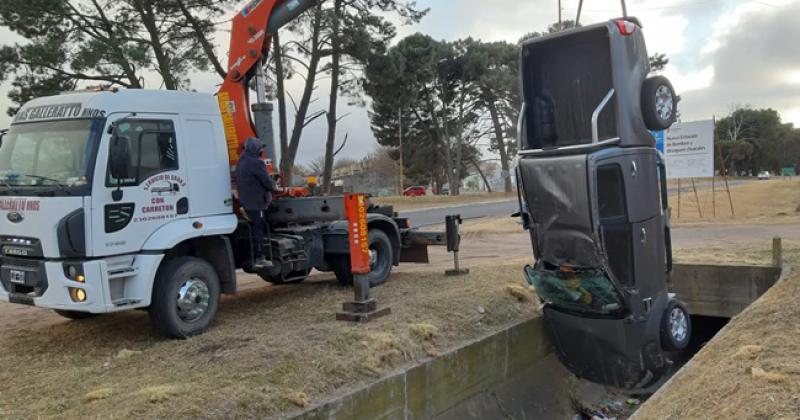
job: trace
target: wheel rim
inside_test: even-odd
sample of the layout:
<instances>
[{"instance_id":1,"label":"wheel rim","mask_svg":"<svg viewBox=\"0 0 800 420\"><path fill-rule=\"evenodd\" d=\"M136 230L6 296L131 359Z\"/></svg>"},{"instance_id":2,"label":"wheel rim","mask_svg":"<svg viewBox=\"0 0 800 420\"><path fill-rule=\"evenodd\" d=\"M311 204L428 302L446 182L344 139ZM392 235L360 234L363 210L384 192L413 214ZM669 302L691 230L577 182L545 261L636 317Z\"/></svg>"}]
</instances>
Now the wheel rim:
<instances>
[{"instance_id":1,"label":"wheel rim","mask_svg":"<svg viewBox=\"0 0 800 420\"><path fill-rule=\"evenodd\" d=\"M378 258L378 251L375 247L370 247L369 252L369 259L370 269L373 270L377 265L379 259Z\"/></svg>"},{"instance_id":2,"label":"wheel rim","mask_svg":"<svg viewBox=\"0 0 800 420\"><path fill-rule=\"evenodd\" d=\"M186 322L192 322L197 320L203 316L208 310L210 298L210 292L206 283L199 279L195 278L191 278L183 283L179 289L177 297L177 309L180 319Z\"/></svg>"},{"instance_id":3,"label":"wheel rim","mask_svg":"<svg viewBox=\"0 0 800 420\"><path fill-rule=\"evenodd\" d=\"M669 325L671 334L675 341L679 343L684 341L686 339L688 332L688 321L683 309L676 307L670 311Z\"/></svg>"},{"instance_id":4,"label":"wheel rim","mask_svg":"<svg viewBox=\"0 0 800 420\"><path fill-rule=\"evenodd\" d=\"M660 118L665 121L669 121L672 117L674 102L673 96L667 85L660 85L656 91L655 100L656 110Z\"/></svg>"}]
</instances>

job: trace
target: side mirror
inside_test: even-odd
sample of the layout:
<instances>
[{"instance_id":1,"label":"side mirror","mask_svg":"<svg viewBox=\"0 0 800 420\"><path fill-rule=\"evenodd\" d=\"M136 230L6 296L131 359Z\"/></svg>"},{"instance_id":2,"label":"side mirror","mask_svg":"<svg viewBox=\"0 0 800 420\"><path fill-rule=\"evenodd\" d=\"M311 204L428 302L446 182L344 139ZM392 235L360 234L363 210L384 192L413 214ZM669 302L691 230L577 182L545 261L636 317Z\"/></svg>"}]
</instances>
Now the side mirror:
<instances>
[{"instance_id":1,"label":"side mirror","mask_svg":"<svg viewBox=\"0 0 800 420\"><path fill-rule=\"evenodd\" d=\"M109 163L109 170L112 177L118 180L126 179L130 177L131 159L130 139L125 136L120 136L114 135L111 140Z\"/></svg>"}]
</instances>

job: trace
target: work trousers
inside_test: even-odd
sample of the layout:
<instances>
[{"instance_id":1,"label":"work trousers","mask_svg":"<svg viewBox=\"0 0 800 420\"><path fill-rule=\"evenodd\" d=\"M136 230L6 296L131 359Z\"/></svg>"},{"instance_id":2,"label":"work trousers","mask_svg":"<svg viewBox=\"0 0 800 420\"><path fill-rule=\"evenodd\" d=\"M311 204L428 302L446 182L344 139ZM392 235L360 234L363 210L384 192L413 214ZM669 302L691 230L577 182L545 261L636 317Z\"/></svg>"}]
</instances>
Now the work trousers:
<instances>
[{"instance_id":1,"label":"work trousers","mask_svg":"<svg viewBox=\"0 0 800 420\"><path fill-rule=\"evenodd\" d=\"M263 216L264 212L261 210L245 210L251 222L254 259L258 259L264 256L263 247L266 232L265 225L265 221Z\"/></svg>"}]
</instances>

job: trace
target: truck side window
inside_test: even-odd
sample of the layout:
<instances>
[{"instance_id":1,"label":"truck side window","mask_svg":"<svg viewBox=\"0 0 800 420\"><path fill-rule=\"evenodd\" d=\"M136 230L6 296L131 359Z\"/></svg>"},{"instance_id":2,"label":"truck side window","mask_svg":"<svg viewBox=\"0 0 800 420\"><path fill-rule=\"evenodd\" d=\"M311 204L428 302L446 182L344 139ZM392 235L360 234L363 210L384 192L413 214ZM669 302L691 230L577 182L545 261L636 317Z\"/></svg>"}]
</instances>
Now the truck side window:
<instances>
[{"instance_id":1,"label":"truck side window","mask_svg":"<svg viewBox=\"0 0 800 420\"><path fill-rule=\"evenodd\" d=\"M122 180L122 186L133 186L138 185L148 178L159 173L178 169L178 160L176 138L173 122L168 120L126 120L119 123L117 127L117 135L126 136L131 140L131 162L132 166L129 172L136 176ZM117 186L117 180L108 173L106 186L111 187Z\"/></svg>"},{"instance_id":2,"label":"truck side window","mask_svg":"<svg viewBox=\"0 0 800 420\"><path fill-rule=\"evenodd\" d=\"M601 227L603 231L604 246L607 254L608 263L613 276L622 284L628 286L634 284L634 277L632 231L628 218L625 193L625 185L622 171L620 166L616 164L598 166L597 175L598 203Z\"/></svg>"}]
</instances>

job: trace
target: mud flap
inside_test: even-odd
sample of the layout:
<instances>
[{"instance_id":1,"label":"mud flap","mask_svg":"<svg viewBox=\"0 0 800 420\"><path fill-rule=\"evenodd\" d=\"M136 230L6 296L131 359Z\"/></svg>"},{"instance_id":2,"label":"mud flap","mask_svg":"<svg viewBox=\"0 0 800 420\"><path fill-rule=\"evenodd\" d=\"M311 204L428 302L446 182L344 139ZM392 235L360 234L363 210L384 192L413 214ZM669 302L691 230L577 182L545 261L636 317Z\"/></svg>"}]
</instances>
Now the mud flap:
<instances>
[{"instance_id":1,"label":"mud flap","mask_svg":"<svg viewBox=\"0 0 800 420\"><path fill-rule=\"evenodd\" d=\"M567 369L580 378L594 382L626 389L643 388L657 381L664 374L665 366L657 335L648 334L647 323L643 321L635 321L630 318L613 319L582 317L563 312L548 305L544 309L544 320L547 332L554 345L558 357Z\"/></svg>"}]
</instances>

